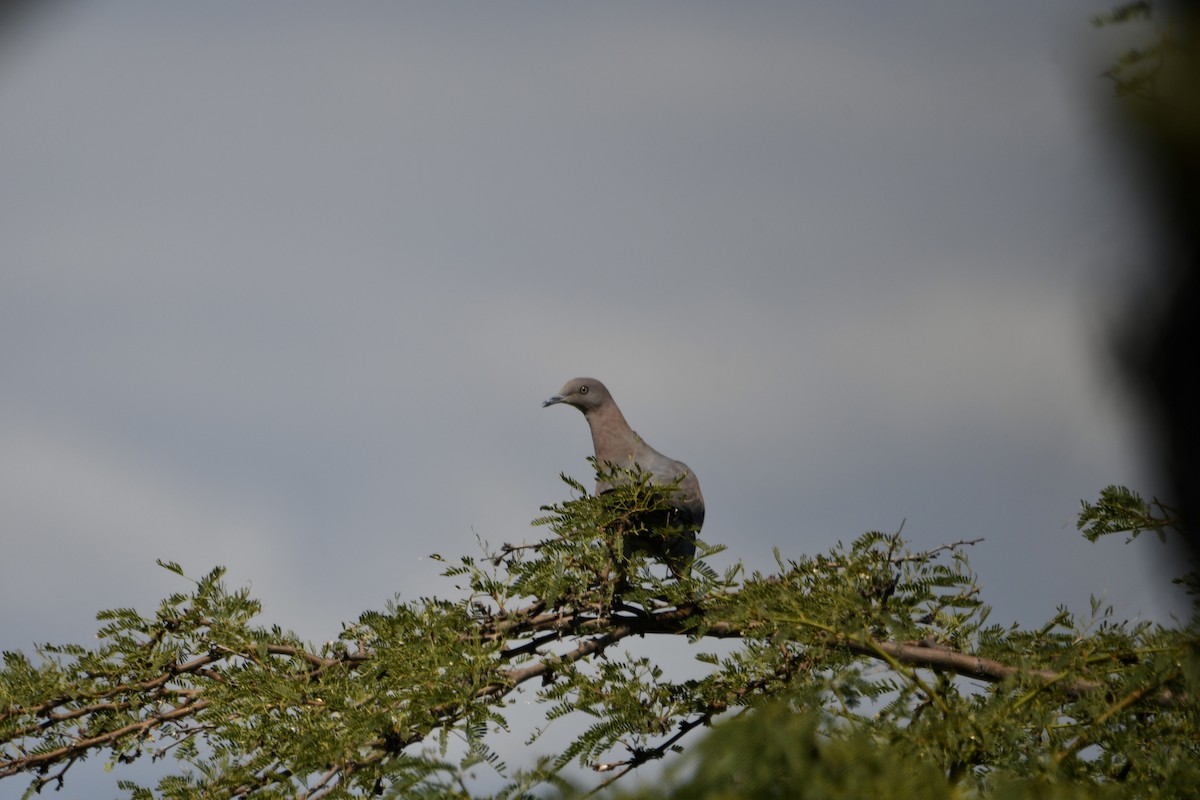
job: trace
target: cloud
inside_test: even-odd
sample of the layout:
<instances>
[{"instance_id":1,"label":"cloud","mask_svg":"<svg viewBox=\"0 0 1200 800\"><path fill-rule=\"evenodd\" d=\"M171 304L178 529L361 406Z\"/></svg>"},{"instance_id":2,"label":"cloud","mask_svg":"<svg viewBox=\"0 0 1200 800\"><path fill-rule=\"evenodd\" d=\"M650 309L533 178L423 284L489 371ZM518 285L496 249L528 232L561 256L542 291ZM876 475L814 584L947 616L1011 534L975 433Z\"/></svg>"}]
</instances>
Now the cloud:
<instances>
[{"instance_id":1,"label":"cloud","mask_svg":"<svg viewBox=\"0 0 1200 800\"><path fill-rule=\"evenodd\" d=\"M282 540L280 521L267 509L212 493L200 483L130 450L128 444L57 426L23 413L19 419L8 412L0 425L0 504L5 508L6 556L0 564L0 601L9 609L29 608L30 592L36 592L39 615L17 617L6 630L6 639L57 640L65 632L40 628L48 614L74 630L87 629L93 613L103 607L149 604L167 592L186 590L176 577L155 570L154 559L177 560L195 573L225 563L235 567L236 575L250 575L267 587L278 587L290 559L273 547Z\"/></svg>"}]
</instances>

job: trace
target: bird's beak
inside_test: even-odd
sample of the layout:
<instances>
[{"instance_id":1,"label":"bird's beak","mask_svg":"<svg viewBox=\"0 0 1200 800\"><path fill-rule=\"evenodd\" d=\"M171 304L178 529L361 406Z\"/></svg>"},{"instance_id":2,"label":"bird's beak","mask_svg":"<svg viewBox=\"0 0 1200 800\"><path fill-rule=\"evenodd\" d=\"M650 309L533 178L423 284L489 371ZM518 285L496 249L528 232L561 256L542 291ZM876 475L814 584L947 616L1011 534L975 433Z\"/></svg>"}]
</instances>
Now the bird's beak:
<instances>
[{"instance_id":1,"label":"bird's beak","mask_svg":"<svg viewBox=\"0 0 1200 800\"><path fill-rule=\"evenodd\" d=\"M556 404L563 402L564 397L560 395L555 395L545 400L542 404L542 408L547 407L551 405Z\"/></svg>"}]
</instances>

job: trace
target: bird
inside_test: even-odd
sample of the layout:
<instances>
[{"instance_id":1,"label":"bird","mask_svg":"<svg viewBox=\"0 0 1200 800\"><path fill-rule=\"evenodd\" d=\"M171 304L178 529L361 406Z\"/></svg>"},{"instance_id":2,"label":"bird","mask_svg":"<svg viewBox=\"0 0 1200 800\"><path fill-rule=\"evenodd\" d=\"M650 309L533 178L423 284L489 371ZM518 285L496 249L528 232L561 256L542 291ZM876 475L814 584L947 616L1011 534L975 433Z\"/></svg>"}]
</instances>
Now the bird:
<instances>
[{"instance_id":1,"label":"bird","mask_svg":"<svg viewBox=\"0 0 1200 800\"><path fill-rule=\"evenodd\" d=\"M683 576L695 554L695 539L704 522L705 506L697 476L685 463L665 456L646 443L630 426L605 385L594 378L581 377L569 380L557 393L542 403L543 408L558 404L572 405L583 413L589 425L597 468L603 470L614 468L639 469L648 475L652 485L669 485L678 480L677 489L670 498L671 507L665 519L643 519L645 527L652 530L668 525L680 531L666 537L637 536L632 544L661 558L678 578ZM596 487L597 496L613 488L611 483L601 478Z\"/></svg>"}]
</instances>

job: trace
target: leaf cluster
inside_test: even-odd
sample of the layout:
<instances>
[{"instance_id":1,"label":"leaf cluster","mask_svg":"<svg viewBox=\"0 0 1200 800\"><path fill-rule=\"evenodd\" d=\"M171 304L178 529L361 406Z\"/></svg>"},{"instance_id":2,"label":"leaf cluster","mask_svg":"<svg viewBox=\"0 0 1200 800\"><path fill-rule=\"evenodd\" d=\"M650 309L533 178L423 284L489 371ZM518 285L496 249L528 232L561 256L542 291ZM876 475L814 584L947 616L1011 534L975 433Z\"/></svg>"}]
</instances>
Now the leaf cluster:
<instances>
[{"instance_id":1,"label":"leaf cluster","mask_svg":"<svg viewBox=\"0 0 1200 800\"><path fill-rule=\"evenodd\" d=\"M1200 135L1200 102L1195 88L1200 77L1200 18L1189 4L1155 3L1148 0L1121 3L1107 14L1098 16L1092 21L1099 27L1117 26L1119 30L1133 34L1135 43L1125 48L1103 74L1111 83L1115 94L1132 120L1138 123L1143 133L1148 133L1156 149L1170 156L1166 162L1178 177L1191 174L1188 165L1193 164Z\"/></svg>"}]
</instances>

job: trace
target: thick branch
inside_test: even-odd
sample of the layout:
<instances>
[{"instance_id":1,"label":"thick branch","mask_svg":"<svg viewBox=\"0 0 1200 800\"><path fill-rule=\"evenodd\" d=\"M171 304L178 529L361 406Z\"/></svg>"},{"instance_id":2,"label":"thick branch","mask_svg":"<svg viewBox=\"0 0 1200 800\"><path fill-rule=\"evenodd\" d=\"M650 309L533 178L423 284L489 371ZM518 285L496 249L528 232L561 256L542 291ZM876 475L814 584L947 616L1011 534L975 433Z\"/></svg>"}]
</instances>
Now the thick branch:
<instances>
[{"instance_id":1,"label":"thick branch","mask_svg":"<svg viewBox=\"0 0 1200 800\"><path fill-rule=\"evenodd\" d=\"M1023 674L1073 697L1103 689L1103 682L1079 679L1064 682L1062 673L1045 669L1023 669L1000 661L966 653L933 642L923 641L897 642L845 636L830 636L824 643L825 647L846 649L856 655L878 660L881 651L901 664L947 672L992 683L997 683ZM702 609L695 604L651 615L614 618L606 616L586 617L556 613L539 614L510 630L509 635L549 630L570 633L598 632L608 630L617 623L627 634L684 634L696 632L702 624L704 636L721 638L744 637L757 625L741 626L725 621L712 622L704 619Z\"/></svg>"},{"instance_id":2,"label":"thick branch","mask_svg":"<svg viewBox=\"0 0 1200 800\"><path fill-rule=\"evenodd\" d=\"M166 723L193 716L207 706L207 701L203 700L194 701L190 698L181 705L168 711L149 716L139 721L100 735L78 739L57 749L29 755L0 764L0 778L40 768L67 759L73 759L91 750L106 746L121 739L142 733Z\"/></svg>"}]
</instances>

